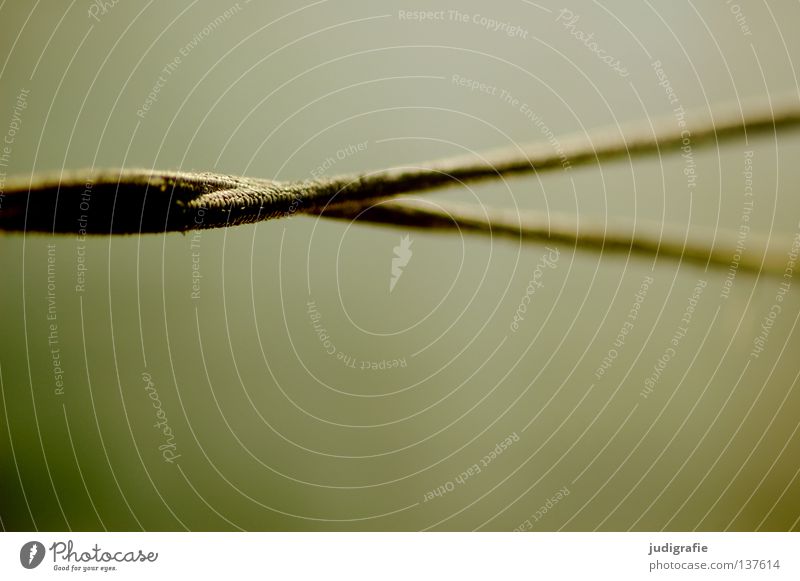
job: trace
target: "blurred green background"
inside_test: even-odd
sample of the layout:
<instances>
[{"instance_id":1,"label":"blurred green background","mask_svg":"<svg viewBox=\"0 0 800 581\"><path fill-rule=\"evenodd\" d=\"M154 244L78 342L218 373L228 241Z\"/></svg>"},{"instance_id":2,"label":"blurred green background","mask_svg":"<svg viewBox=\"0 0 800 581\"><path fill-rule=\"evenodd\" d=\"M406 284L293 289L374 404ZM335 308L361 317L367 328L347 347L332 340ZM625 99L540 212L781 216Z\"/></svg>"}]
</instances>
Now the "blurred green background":
<instances>
[{"instance_id":1,"label":"blurred green background","mask_svg":"<svg viewBox=\"0 0 800 581\"><path fill-rule=\"evenodd\" d=\"M723 292L727 269L558 246L558 261L537 271L545 246L503 239L297 217L199 234L88 239L12 234L0 235L0 516L5 530L630 530L797 530L800 509L798 280L777 300L782 279L738 271L727 299ZM335 0L314 2L44 2L0 2L0 130L11 139L2 171L9 175L87 167L180 168L289 179L367 170L546 138L674 111L652 63L659 61L682 107L693 110L747 98L797 94L798 3L584 2L404 2L396 5ZM736 236L747 200L752 199L751 236L771 237L785 254L800 220L800 137L795 130L692 150L697 187L688 188L687 159L672 153L455 188L425 196L570 214L577 219L656 220L691 233L707 227ZM653 370L672 344L699 280L705 283L686 331L663 370ZM407 234L412 255L390 293L394 249ZM533 277L540 282L515 332L510 325ZM757 358L754 342L775 303L781 306ZM621 347L614 344L634 304L642 305ZM460 78L486 83L486 91L463 87ZM600 60L604 54L619 60L624 75ZM615 360L602 375L597 370L613 348ZM654 373L658 378L648 398L641 393ZM746 197L746 169L752 172L752 198ZM412 12L442 10L420 21Z\"/></svg>"}]
</instances>

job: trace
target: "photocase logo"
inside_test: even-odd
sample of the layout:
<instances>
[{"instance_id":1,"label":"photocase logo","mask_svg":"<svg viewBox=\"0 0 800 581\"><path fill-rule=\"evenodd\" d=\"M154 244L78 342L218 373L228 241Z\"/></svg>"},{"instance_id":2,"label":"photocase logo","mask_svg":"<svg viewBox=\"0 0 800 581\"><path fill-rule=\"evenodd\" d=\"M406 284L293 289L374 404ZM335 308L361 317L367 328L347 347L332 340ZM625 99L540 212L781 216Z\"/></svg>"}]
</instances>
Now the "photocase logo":
<instances>
[{"instance_id":1,"label":"photocase logo","mask_svg":"<svg viewBox=\"0 0 800 581\"><path fill-rule=\"evenodd\" d=\"M400 239L399 245L393 248L394 256L392 259L390 284L389 289L391 293L403 273L403 269L407 266L413 254L411 247L412 241L409 235L406 235Z\"/></svg>"},{"instance_id":2,"label":"photocase logo","mask_svg":"<svg viewBox=\"0 0 800 581\"><path fill-rule=\"evenodd\" d=\"M30 541L23 545L20 551L20 561L23 567L27 569L33 569L40 565L44 558L45 554L45 548L42 543L35 541Z\"/></svg>"}]
</instances>

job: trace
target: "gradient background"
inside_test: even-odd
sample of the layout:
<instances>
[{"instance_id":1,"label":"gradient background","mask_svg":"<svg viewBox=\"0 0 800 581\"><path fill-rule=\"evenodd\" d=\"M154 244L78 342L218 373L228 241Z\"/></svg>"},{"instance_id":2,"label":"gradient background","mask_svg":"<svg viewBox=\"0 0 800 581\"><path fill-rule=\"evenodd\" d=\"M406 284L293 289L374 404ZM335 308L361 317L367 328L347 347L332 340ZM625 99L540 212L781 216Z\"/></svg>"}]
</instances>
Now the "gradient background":
<instances>
[{"instance_id":1,"label":"gradient background","mask_svg":"<svg viewBox=\"0 0 800 581\"><path fill-rule=\"evenodd\" d=\"M557 266L546 270L517 333L508 328L545 247L513 240L296 218L199 234L90 239L86 244L86 289L76 292L79 243L73 236L0 235L0 516L5 530L512 530L797 530L800 509L798 280L794 279L760 357L749 356L782 279L738 272L729 299L720 297L727 271L666 259L593 252L560 245ZM95 166L206 170L281 179L304 179L332 157L325 175L378 168L539 139L543 133L515 107L494 96L457 86L453 74L487 83L531 106L556 136L672 112L651 64L659 59L681 103L689 110L747 98L797 94L799 4L790 1L729 4L722 2L404 2L397 5L335 0L315 2L107 2L0 2L0 132L10 128L18 93L30 90L7 168L7 175ZM569 214L579 219L655 220L690 233L704 227L736 234L745 198L744 151L753 152L753 234L773 238L782 254L798 229L799 134L788 131L693 150L698 186L690 193L681 156L671 153L463 187L425 196ZM650 398L639 395L681 320L698 279L707 283L688 329ZM54 296L65 393L56 395L48 324L48 243L55 245ZM647 275L654 278L633 329L605 377L595 377ZM556 20L563 6L581 16L576 25L631 72L621 78ZM166 463L143 373L151 375L181 458ZM458 9L469 21L412 22L399 17L399 10ZM312 300L336 350L358 361L354 370L327 353L306 310ZM408 233L413 254L393 292L389 292L393 248ZM519 439L463 484L455 480L512 433ZM471 21L476 14L521 27L526 39L489 30ZM163 70L180 57L148 112L137 115ZM406 360L403 368L360 369L361 361ZM426 494L450 482L453 490L426 502ZM565 487L570 492L542 513L540 508ZM198 269L200 296L192 299L193 265ZM361 142L362 152L337 156L337 152ZM736 20L738 7L750 34Z\"/></svg>"}]
</instances>

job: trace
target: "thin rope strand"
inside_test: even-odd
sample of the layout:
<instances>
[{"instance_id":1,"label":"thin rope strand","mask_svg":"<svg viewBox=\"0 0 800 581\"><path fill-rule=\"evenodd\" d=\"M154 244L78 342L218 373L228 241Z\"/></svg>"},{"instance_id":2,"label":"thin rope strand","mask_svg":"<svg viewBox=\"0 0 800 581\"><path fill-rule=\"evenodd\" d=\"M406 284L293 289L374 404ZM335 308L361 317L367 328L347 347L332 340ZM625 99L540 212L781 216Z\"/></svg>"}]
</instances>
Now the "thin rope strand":
<instances>
[{"instance_id":1,"label":"thin rope strand","mask_svg":"<svg viewBox=\"0 0 800 581\"><path fill-rule=\"evenodd\" d=\"M783 274L787 259L786 253L792 248L792 240L772 241L769 246L765 240L751 234L742 245L736 235L717 232L714 248L709 248L708 241L715 239L713 230L693 227L687 232L679 228L665 226L656 221L638 220L634 223L617 220L608 221L572 215L482 207L478 205L449 202L430 203L424 200L405 199L382 201L353 215L352 209L345 210L335 207L324 212L323 216L386 226L421 228L430 231L454 231L520 239L533 242L559 243L596 251L670 257L698 264L769 274Z\"/></svg>"}]
</instances>

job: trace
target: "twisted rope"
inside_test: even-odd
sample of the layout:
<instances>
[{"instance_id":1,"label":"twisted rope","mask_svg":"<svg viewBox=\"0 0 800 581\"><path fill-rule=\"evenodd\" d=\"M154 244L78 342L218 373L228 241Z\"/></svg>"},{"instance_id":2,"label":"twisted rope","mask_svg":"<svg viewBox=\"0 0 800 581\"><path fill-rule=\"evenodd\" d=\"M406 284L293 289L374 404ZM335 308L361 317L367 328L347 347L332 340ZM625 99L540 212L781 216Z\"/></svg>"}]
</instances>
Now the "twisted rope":
<instances>
[{"instance_id":1,"label":"twisted rope","mask_svg":"<svg viewBox=\"0 0 800 581\"><path fill-rule=\"evenodd\" d=\"M200 172L139 170L133 169L68 171L61 174L10 180L0 198L0 230L57 233L106 234L158 233L223 227L285 217L300 213L351 219L355 216L378 223L440 228L456 226L469 231L489 232L573 243L588 247L656 252L719 264L728 263L733 249L729 242L712 247L701 239L687 244L680 236L654 237L661 225L641 225L635 229L593 225L580 231L562 220L553 221L534 213L513 214L500 210L485 211L447 203L434 208L408 200L387 202L364 214L364 209L385 198L467 182L533 171L544 171L619 158L711 143L745 134L768 132L800 123L800 104L796 97L783 100L721 107L710 117L687 111L684 125L678 124L674 116L603 129L558 140L558 147L541 142L498 149L481 154L454 157L410 167L399 167L368 173L290 182ZM743 268L762 269L761 263L747 260ZM770 258L764 265L769 270L776 261Z\"/></svg>"}]
</instances>

